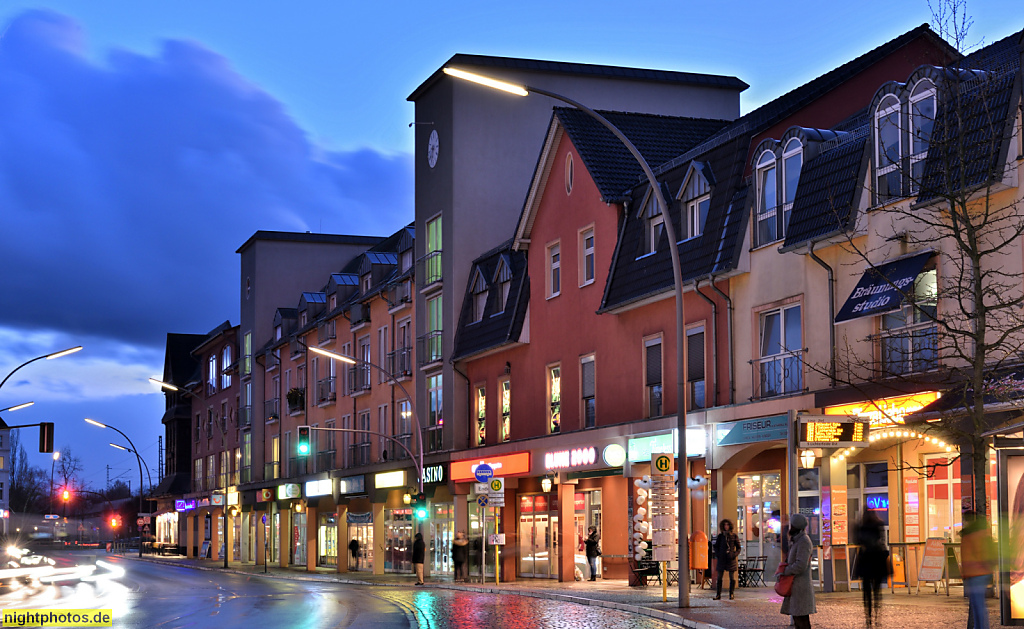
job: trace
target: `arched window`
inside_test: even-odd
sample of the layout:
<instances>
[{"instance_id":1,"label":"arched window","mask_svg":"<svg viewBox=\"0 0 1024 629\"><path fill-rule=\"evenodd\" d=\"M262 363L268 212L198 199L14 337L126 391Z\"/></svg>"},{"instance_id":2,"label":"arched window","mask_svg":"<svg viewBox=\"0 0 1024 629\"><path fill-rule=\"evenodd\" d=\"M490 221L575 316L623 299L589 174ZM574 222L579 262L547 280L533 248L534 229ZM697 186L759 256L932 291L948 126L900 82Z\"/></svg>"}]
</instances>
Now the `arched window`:
<instances>
[{"instance_id":1,"label":"arched window","mask_svg":"<svg viewBox=\"0 0 1024 629\"><path fill-rule=\"evenodd\" d=\"M756 171L757 203L757 215L755 237L755 246L760 246L778 240L777 212L776 207L778 203L776 165L775 155L770 151L764 151L758 159Z\"/></svg>"},{"instance_id":2,"label":"arched window","mask_svg":"<svg viewBox=\"0 0 1024 629\"><path fill-rule=\"evenodd\" d=\"M783 215L781 236L785 235L793 205L802 167L802 144L798 138L791 138L785 146L782 159L783 163Z\"/></svg>"},{"instance_id":3,"label":"arched window","mask_svg":"<svg viewBox=\"0 0 1024 629\"><path fill-rule=\"evenodd\" d=\"M877 203L883 203L889 199L902 196L902 174L900 170L900 160L903 153L900 120L900 103L897 97L890 94L881 100L875 113L876 181L875 191Z\"/></svg>"},{"instance_id":4,"label":"arched window","mask_svg":"<svg viewBox=\"0 0 1024 629\"><path fill-rule=\"evenodd\" d=\"M910 96L910 176L912 189L914 193L919 189L924 170L924 166L936 117L936 92L934 84L929 79L922 79L915 86Z\"/></svg>"},{"instance_id":5,"label":"arched window","mask_svg":"<svg viewBox=\"0 0 1024 629\"><path fill-rule=\"evenodd\" d=\"M231 374L228 370L232 363L232 347L228 345L223 348L222 357L222 372L221 376L222 380L222 389L228 389L231 385Z\"/></svg>"}]
</instances>

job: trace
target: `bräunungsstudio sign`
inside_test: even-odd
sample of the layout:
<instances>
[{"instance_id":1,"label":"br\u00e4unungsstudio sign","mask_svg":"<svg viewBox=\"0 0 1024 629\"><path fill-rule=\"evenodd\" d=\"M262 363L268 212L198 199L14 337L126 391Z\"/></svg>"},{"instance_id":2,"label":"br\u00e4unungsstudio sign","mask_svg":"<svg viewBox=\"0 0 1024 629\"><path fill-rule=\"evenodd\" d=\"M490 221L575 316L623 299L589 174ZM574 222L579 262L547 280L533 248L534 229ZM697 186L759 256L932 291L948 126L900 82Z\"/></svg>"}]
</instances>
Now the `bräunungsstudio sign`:
<instances>
[{"instance_id":1,"label":"br\u00e4unungsstudio sign","mask_svg":"<svg viewBox=\"0 0 1024 629\"><path fill-rule=\"evenodd\" d=\"M912 293L914 282L933 253L929 251L869 268L865 272L852 293L836 316L835 322L839 323L892 311L900 308L904 300L904 296Z\"/></svg>"}]
</instances>

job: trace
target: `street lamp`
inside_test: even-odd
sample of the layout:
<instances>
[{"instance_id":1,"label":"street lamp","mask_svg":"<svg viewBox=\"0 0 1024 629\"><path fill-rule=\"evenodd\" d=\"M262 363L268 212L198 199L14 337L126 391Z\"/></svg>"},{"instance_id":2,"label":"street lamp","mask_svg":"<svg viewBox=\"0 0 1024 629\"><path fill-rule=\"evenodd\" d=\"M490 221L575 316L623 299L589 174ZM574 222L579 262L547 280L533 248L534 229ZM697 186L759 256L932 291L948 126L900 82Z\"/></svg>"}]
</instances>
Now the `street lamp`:
<instances>
[{"instance_id":1,"label":"street lamp","mask_svg":"<svg viewBox=\"0 0 1024 629\"><path fill-rule=\"evenodd\" d=\"M20 404L3 409L0 409L0 412L11 412L23 409L34 405L33 401Z\"/></svg>"},{"instance_id":2,"label":"street lamp","mask_svg":"<svg viewBox=\"0 0 1024 629\"><path fill-rule=\"evenodd\" d=\"M0 383L0 389L8 380L12 375L23 367L36 361L44 359L50 360L74 353L83 349L83 346L77 346L71 348L33 358L23 363L10 372Z\"/></svg>"},{"instance_id":3,"label":"street lamp","mask_svg":"<svg viewBox=\"0 0 1024 629\"><path fill-rule=\"evenodd\" d=\"M669 214L669 208L653 170L630 140L616 127L599 113L572 99L546 90L530 86L514 84L458 69L446 67L442 70L445 74L519 96L527 96L531 93L539 94L568 104L587 114L607 128L631 153L644 172L664 220L664 228L669 241L674 285L676 318L677 417L679 456L682 463L681 476L688 473L686 466L686 428L685 393L686 387L683 282L675 228ZM678 523L679 607L689 607L689 574L688 547L689 493L686 484L682 482L678 495Z\"/></svg>"},{"instance_id":4,"label":"street lamp","mask_svg":"<svg viewBox=\"0 0 1024 629\"><path fill-rule=\"evenodd\" d=\"M109 443L109 445L117 449L124 451L131 452L135 454L141 459L143 467L145 468L146 472L147 479L150 484L151 491L153 487L150 470L148 464L142 456L141 453L137 453L134 449L117 444L113 443Z\"/></svg>"},{"instance_id":5,"label":"street lamp","mask_svg":"<svg viewBox=\"0 0 1024 629\"><path fill-rule=\"evenodd\" d=\"M139 513L143 513L143 465L140 457L134 444L128 436L120 430L113 426L96 421L89 418L85 418L85 422L101 428L108 428L115 431L127 440L136 456L139 469L140 478L139 487ZM139 555L140 559L143 555L143 548L141 530L140 532ZM120 449L127 449L122 447Z\"/></svg>"},{"instance_id":6,"label":"street lamp","mask_svg":"<svg viewBox=\"0 0 1024 629\"><path fill-rule=\"evenodd\" d=\"M353 365L362 364L376 369L392 383L398 386L409 402L417 429L416 433L418 446L418 457L412 459L417 468L419 493L423 492L424 445L423 434L423 428L413 399L399 380L392 374L378 365L364 360L360 360L338 353L311 346L305 346L310 351L337 361ZM392 440L405 447L401 442L388 435L367 431L351 429L340 429L334 428L338 431L369 432ZM317 428L317 430L330 430L323 428Z\"/></svg>"}]
</instances>

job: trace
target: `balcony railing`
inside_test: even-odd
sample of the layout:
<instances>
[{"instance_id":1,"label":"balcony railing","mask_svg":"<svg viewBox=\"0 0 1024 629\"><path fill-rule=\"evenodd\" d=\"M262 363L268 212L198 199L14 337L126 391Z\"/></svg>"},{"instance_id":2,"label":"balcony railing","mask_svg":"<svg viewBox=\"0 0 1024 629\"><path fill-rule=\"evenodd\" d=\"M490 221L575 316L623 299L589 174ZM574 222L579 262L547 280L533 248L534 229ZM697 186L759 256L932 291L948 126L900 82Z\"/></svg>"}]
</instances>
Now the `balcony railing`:
<instances>
[{"instance_id":1,"label":"balcony railing","mask_svg":"<svg viewBox=\"0 0 1024 629\"><path fill-rule=\"evenodd\" d=\"M367 305L359 303L351 305L350 316L350 323L353 328L357 327L370 321L370 309Z\"/></svg>"},{"instance_id":2,"label":"balcony railing","mask_svg":"<svg viewBox=\"0 0 1024 629\"><path fill-rule=\"evenodd\" d=\"M216 476L212 475L207 475L205 482L206 490L211 491L217 488L216 481Z\"/></svg>"},{"instance_id":3,"label":"balcony railing","mask_svg":"<svg viewBox=\"0 0 1024 629\"><path fill-rule=\"evenodd\" d=\"M327 450L316 453L316 472L322 472L335 469L335 458L336 450Z\"/></svg>"},{"instance_id":4,"label":"balcony railing","mask_svg":"<svg viewBox=\"0 0 1024 629\"><path fill-rule=\"evenodd\" d=\"M411 451L412 445L412 435L410 434L397 435L396 440L401 443L405 448L400 447L394 446L395 458L400 460L409 458L409 452L404 449L407 448Z\"/></svg>"},{"instance_id":5,"label":"balcony railing","mask_svg":"<svg viewBox=\"0 0 1024 629\"><path fill-rule=\"evenodd\" d=\"M216 382L206 382L206 395L209 396L215 395L217 391Z\"/></svg>"},{"instance_id":6,"label":"balcony railing","mask_svg":"<svg viewBox=\"0 0 1024 629\"><path fill-rule=\"evenodd\" d=\"M440 330L434 330L418 338L417 355L420 366L428 365L443 360L443 332Z\"/></svg>"},{"instance_id":7,"label":"balcony railing","mask_svg":"<svg viewBox=\"0 0 1024 629\"><path fill-rule=\"evenodd\" d=\"M203 478L201 477L199 478L193 478L192 483L192 488L193 492L200 492L204 491L204 485Z\"/></svg>"},{"instance_id":8,"label":"balcony railing","mask_svg":"<svg viewBox=\"0 0 1024 629\"><path fill-rule=\"evenodd\" d=\"M371 461L370 455L371 451L371 445L368 441L364 443L357 443L349 446L350 452L350 460L352 466L357 467L369 465Z\"/></svg>"},{"instance_id":9,"label":"balcony railing","mask_svg":"<svg viewBox=\"0 0 1024 629\"><path fill-rule=\"evenodd\" d=\"M264 480L273 480L281 477L280 462L276 461L273 461L265 463Z\"/></svg>"},{"instance_id":10,"label":"balcony railing","mask_svg":"<svg viewBox=\"0 0 1024 629\"><path fill-rule=\"evenodd\" d=\"M305 388L295 388L290 390L287 399L288 411L290 415L298 414L305 411Z\"/></svg>"},{"instance_id":11,"label":"balcony railing","mask_svg":"<svg viewBox=\"0 0 1024 629\"><path fill-rule=\"evenodd\" d=\"M252 482L251 466L242 466L239 471L239 483L244 484Z\"/></svg>"},{"instance_id":12,"label":"balcony railing","mask_svg":"<svg viewBox=\"0 0 1024 629\"><path fill-rule=\"evenodd\" d=\"M407 377L412 375L412 349L408 347L403 347L391 352L387 355L387 371L396 378Z\"/></svg>"},{"instance_id":13,"label":"balcony railing","mask_svg":"<svg viewBox=\"0 0 1024 629\"><path fill-rule=\"evenodd\" d=\"M251 426L252 420L252 406L243 406L239 408L238 417L238 424L240 428L245 428Z\"/></svg>"},{"instance_id":14,"label":"balcony railing","mask_svg":"<svg viewBox=\"0 0 1024 629\"><path fill-rule=\"evenodd\" d=\"M317 330L318 344L324 344L336 338L336 321L332 318L331 320L319 323Z\"/></svg>"},{"instance_id":15,"label":"balcony railing","mask_svg":"<svg viewBox=\"0 0 1024 629\"><path fill-rule=\"evenodd\" d=\"M266 353L266 371L270 371L275 369L280 366L280 350L274 350Z\"/></svg>"},{"instance_id":16,"label":"balcony railing","mask_svg":"<svg viewBox=\"0 0 1024 629\"><path fill-rule=\"evenodd\" d=\"M880 345L879 375L884 377L928 371L938 367L938 337L937 326L932 320L922 323L892 330L888 330L876 337Z\"/></svg>"},{"instance_id":17,"label":"balcony railing","mask_svg":"<svg viewBox=\"0 0 1024 629\"><path fill-rule=\"evenodd\" d=\"M443 450L442 425L427 427L425 438L425 446L428 452L435 452Z\"/></svg>"},{"instance_id":18,"label":"balcony railing","mask_svg":"<svg viewBox=\"0 0 1024 629\"><path fill-rule=\"evenodd\" d=\"M278 420L280 416L281 401L280 398L272 398L265 401L264 406L264 416L266 421L270 422Z\"/></svg>"},{"instance_id":19,"label":"balcony railing","mask_svg":"<svg viewBox=\"0 0 1024 629\"><path fill-rule=\"evenodd\" d=\"M286 477L293 477L302 475L308 473L308 457L290 457L288 470L286 470Z\"/></svg>"},{"instance_id":20,"label":"balcony railing","mask_svg":"<svg viewBox=\"0 0 1024 629\"><path fill-rule=\"evenodd\" d=\"M411 302L411 282L405 281L389 286L387 298L391 309L395 309L403 305Z\"/></svg>"},{"instance_id":21,"label":"balcony railing","mask_svg":"<svg viewBox=\"0 0 1024 629\"><path fill-rule=\"evenodd\" d=\"M370 390L371 386L370 367L365 365L356 365L348 368L348 384L349 394L353 395Z\"/></svg>"},{"instance_id":22,"label":"balcony railing","mask_svg":"<svg viewBox=\"0 0 1024 629\"><path fill-rule=\"evenodd\" d=\"M302 355L305 351L305 346L297 339L293 339L295 340L290 341L290 357L294 359Z\"/></svg>"},{"instance_id":23,"label":"balcony railing","mask_svg":"<svg viewBox=\"0 0 1024 629\"><path fill-rule=\"evenodd\" d=\"M751 361L753 371L752 375L753 391L752 399L764 399L797 393L803 390L803 381L802 377L803 357L806 350L796 350L764 357Z\"/></svg>"},{"instance_id":24,"label":"balcony railing","mask_svg":"<svg viewBox=\"0 0 1024 629\"><path fill-rule=\"evenodd\" d=\"M442 281L442 251L439 250L428 253L418 261L416 275L418 284L425 288Z\"/></svg>"},{"instance_id":25,"label":"balcony railing","mask_svg":"<svg viewBox=\"0 0 1024 629\"><path fill-rule=\"evenodd\" d=\"M336 390L335 386L336 380L334 377L320 379L317 383L317 405L327 404L336 401Z\"/></svg>"}]
</instances>

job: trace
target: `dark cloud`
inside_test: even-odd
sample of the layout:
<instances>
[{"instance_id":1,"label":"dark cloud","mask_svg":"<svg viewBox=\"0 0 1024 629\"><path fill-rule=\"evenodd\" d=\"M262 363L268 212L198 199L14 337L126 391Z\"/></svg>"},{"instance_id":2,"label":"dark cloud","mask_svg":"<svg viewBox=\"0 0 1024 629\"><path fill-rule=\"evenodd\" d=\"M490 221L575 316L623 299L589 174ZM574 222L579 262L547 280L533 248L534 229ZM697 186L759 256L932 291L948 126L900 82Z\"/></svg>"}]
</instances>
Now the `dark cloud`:
<instances>
[{"instance_id":1,"label":"dark cloud","mask_svg":"<svg viewBox=\"0 0 1024 629\"><path fill-rule=\"evenodd\" d=\"M257 229L346 233L388 234L412 218L412 157L387 155L371 149L348 152L326 152L311 141L278 100L234 71L225 58L191 41L166 41L155 57L119 50L100 63L86 56L81 27L64 15L35 11L17 17L0 40L0 254L5 271L0 274L0 325L12 328L58 330L162 347L166 331L201 332L227 318L238 320L238 261L234 250Z\"/></svg>"}]
</instances>

